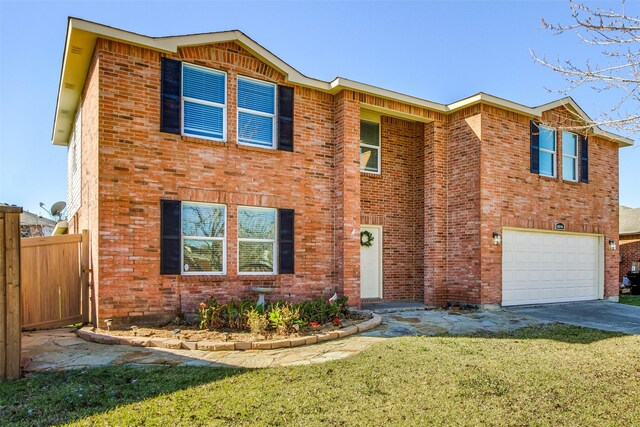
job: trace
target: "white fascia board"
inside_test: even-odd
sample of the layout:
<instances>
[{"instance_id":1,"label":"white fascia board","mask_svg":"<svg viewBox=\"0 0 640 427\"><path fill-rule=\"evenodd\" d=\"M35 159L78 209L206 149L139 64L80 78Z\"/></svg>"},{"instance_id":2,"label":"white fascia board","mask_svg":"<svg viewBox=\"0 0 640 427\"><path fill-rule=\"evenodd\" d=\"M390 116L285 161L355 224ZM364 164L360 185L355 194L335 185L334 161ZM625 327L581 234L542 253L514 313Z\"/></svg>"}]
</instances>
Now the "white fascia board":
<instances>
[{"instance_id":1,"label":"white fascia board","mask_svg":"<svg viewBox=\"0 0 640 427\"><path fill-rule=\"evenodd\" d=\"M269 64L287 77L289 81L306 86L315 87L322 90L329 90L329 83L307 77L298 71L240 31L236 30L218 32L154 38L82 20L72 18L71 22L74 28L92 32L104 38L122 41L139 46L169 53L176 53L180 47L193 46L230 42L237 42L261 60Z\"/></svg>"},{"instance_id":2,"label":"white fascia board","mask_svg":"<svg viewBox=\"0 0 640 427\"><path fill-rule=\"evenodd\" d=\"M586 123L593 123L593 121L587 113L570 97L565 97L555 101L536 107L536 110L540 113L537 115L541 116L543 112L560 107L564 107L566 108L571 107ZM593 126L592 133L595 135L611 141L616 142L621 146L633 146L634 142L632 139L604 130L597 126Z\"/></svg>"},{"instance_id":3,"label":"white fascia board","mask_svg":"<svg viewBox=\"0 0 640 427\"><path fill-rule=\"evenodd\" d=\"M288 82L334 94L346 89L357 91L408 104L444 113L449 113L479 103L492 105L532 117L540 117L544 111L569 104L587 121L591 120L581 108L569 97L533 108L485 93L480 93L447 105L434 102L359 82L339 77L329 82L307 77L276 56L240 31L236 30L220 32L154 38L76 18L69 18L69 23L61 73L52 142L57 145L67 145L72 122L84 84L91 58L88 51L92 54L94 45L98 37L115 40L168 53L176 53L180 47L227 42L237 42L261 60L267 63L285 75ZM596 128L592 131L597 135L612 140L623 146L633 145L633 140ZM70 57L70 46L80 44L86 49L84 58ZM65 82L74 84L74 89L65 89Z\"/></svg>"},{"instance_id":4,"label":"white fascia board","mask_svg":"<svg viewBox=\"0 0 640 427\"><path fill-rule=\"evenodd\" d=\"M471 96L447 105L450 112L458 110L475 104L480 103L497 106L501 108L505 109L529 116L534 117L538 115L534 109L521 104L488 94L480 92L480 93Z\"/></svg>"},{"instance_id":5,"label":"white fascia board","mask_svg":"<svg viewBox=\"0 0 640 427\"><path fill-rule=\"evenodd\" d=\"M428 101L423 99L400 93L348 79L337 77L330 84L331 87L330 92L334 94L344 89L349 89L374 95L408 104L417 106L446 113L448 110L446 105Z\"/></svg>"},{"instance_id":6,"label":"white fascia board","mask_svg":"<svg viewBox=\"0 0 640 427\"><path fill-rule=\"evenodd\" d=\"M479 103L493 105L531 117L541 117L544 112L550 110L563 106L573 108L580 117L588 123L593 121L571 97L567 97L533 108L485 93L480 93L447 105L450 112L454 111ZM621 146L632 146L635 142L628 138L603 130L595 125L592 130L594 135L616 142Z\"/></svg>"}]
</instances>

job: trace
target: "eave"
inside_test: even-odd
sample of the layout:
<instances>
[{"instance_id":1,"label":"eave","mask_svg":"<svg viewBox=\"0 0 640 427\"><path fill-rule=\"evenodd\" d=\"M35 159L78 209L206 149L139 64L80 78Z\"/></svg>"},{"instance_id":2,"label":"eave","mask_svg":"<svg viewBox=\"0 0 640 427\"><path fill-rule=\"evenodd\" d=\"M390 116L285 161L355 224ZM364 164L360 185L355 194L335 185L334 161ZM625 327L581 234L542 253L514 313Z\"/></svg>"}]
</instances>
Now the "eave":
<instances>
[{"instance_id":1,"label":"eave","mask_svg":"<svg viewBox=\"0 0 640 427\"><path fill-rule=\"evenodd\" d=\"M71 17L68 22L68 26L61 71L52 137L52 144L67 146L73 122L88 72L96 42L98 38L114 40L166 53L176 53L180 47L227 42L236 42L262 61L268 64L283 74L288 82L333 94L346 90L356 91L446 114L480 103L494 106L532 117L541 117L544 112L562 105L572 107L587 123L592 121L577 104L569 97L536 107L530 107L488 94L480 93L449 104L442 104L339 77L329 82L311 78L304 75L238 30L167 37L151 37ZM633 146L633 140L595 127L591 131L599 137L616 142L621 146ZM408 118L425 121L422 117L404 115Z\"/></svg>"}]
</instances>

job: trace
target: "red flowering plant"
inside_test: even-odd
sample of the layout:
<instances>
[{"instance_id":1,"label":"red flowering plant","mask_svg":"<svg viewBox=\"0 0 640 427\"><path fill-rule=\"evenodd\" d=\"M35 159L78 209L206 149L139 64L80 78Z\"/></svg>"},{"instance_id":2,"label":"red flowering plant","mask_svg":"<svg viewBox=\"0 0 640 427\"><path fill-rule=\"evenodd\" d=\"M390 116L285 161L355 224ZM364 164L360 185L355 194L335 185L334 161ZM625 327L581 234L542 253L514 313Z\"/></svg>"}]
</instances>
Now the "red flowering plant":
<instances>
[{"instance_id":1,"label":"red flowering plant","mask_svg":"<svg viewBox=\"0 0 640 427\"><path fill-rule=\"evenodd\" d=\"M200 326L199 324L200 329L213 329L219 326L220 316L219 316L221 309L215 297L211 297L208 302L202 302L199 304Z\"/></svg>"},{"instance_id":2,"label":"red flowering plant","mask_svg":"<svg viewBox=\"0 0 640 427\"><path fill-rule=\"evenodd\" d=\"M318 328L324 324L331 323L339 327L343 325L342 319L345 319L348 315L346 303L347 297L338 298L336 297L329 300L319 298L315 300L303 302L299 304L300 312L300 318L314 329Z\"/></svg>"}]
</instances>

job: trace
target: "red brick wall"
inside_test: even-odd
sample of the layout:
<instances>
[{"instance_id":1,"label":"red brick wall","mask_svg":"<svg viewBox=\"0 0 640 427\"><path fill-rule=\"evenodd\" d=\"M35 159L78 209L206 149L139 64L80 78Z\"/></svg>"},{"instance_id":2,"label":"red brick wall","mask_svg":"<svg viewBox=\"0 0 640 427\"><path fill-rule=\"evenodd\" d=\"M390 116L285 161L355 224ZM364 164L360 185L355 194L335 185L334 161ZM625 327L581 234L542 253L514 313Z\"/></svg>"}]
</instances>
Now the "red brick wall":
<instances>
[{"instance_id":1,"label":"red brick wall","mask_svg":"<svg viewBox=\"0 0 640 427\"><path fill-rule=\"evenodd\" d=\"M383 226L383 299L388 301L397 300L414 300L422 301L424 297L423 256L423 211L421 191L423 187L423 173L422 156L417 153L422 150L423 124L382 116L381 121L381 174L360 173L360 185L361 223L366 224Z\"/></svg>"},{"instance_id":2,"label":"red brick wall","mask_svg":"<svg viewBox=\"0 0 640 427\"><path fill-rule=\"evenodd\" d=\"M360 128L360 107L357 101L355 92L343 91L335 96L335 139L336 143L334 156L335 172L334 178L335 194L334 200L335 206L335 267L337 288L341 289L349 298L350 304L360 308L360 203L359 150Z\"/></svg>"},{"instance_id":3,"label":"red brick wall","mask_svg":"<svg viewBox=\"0 0 640 427\"><path fill-rule=\"evenodd\" d=\"M619 246L620 258L621 261L619 265L619 281L621 282L626 274L631 270L632 262L640 262L640 234L620 236Z\"/></svg>"},{"instance_id":4,"label":"red brick wall","mask_svg":"<svg viewBox=\"0 0 640 427\"><path fill-rule=\"evenodd\" d=\"M446 155L447 145L447 128L444 116L425 125L421 151L423 164L423 208L424 230L423 239L424 303L431 305L441 305L447 303L447 247L448 243L447 208L447 202L448 164Z\"/></svg>"},{"instance_id":5,"label":"red brick wall","mask_svg":"<svg viewBox=\"0 0 640 427\"><path fill-rule=\"evenodd\" d=\"M347 90L334 95L295 86L295 153L246 147L236 144L236 83L238 74L284 84L284 76L232 42L182 49L172 57L228 72L227 143L223 143L159 132L160 100L160 53L111 41L99 40L84 95L83 114L83 204L72 224L72 229L90 228L93 241L92 256L101 316L131 321L131 317L169 318L180 311L192 311L200 301L214 295L222 300L251 296L251 286L273 286L278 290L274 297L295 300L340 292L349 296L352 304L359 305L360 222L384 225L384 299L420 299L437 306L451 301L470 303L498 303L501 299L501 247L493 245L491 234L507 226L548 229L557 221L565 222L568 231L595 233L617 240L618 215L617 146L597 138L590 138L590 184L569 183L529 173L529 121L527 117L488 106L478 105L447 115ZM160 276L159 271L159 202L162 198L227 204L227 274L223 276ZM238 205L246 205L296 209L296 275L237 276L237 234L236 214ZM359 173L359 110L369 105L395 111L414 120L382 117L382 175L377 177ZM618 253L606 249L606 295L617 295ZM558 120L562 112L545 115L547 121Z\"/></svg>"},{"instance_id":6,"label":"red brick wall","mask_svg":"<svg viewBox=\"0 0 640 427\"><path fill-rule=\"evenodd\" d=\"M446 296L448 302L481 303L480 282L480 155L481 120L479 106L474 106L449 116L447 155L448 175L447 192L447 235Z\"/></svg>"},{"instance_id":7,"label":"red brick wall","mask_svg":"<svg viewBox=\"0 0 640 427\"><path fill-rule=\"evenodd\" d=\"M605 247L605 296L618 296L618 252L609 250L607 242L610 238L617 241L618 225L618 148L614 143L594 137L589 137L589 183L566 182L559 178L546 178L530 172L529 118L489 106L482 106L482 136L483 140L481 156L481 209L482 279L482 303L499 303L501 299L501 246L492 245L492 231L501 232L502 227L518 227L551 230L555 222L564 222L566 231L599 234L603 234ZM563 123L562 118L569 115L561 109L545 113L542 120L554 127ZM562 143L558 137L558 159L562 158ZM561 161L559 161L558 177L562 176Z\"/></svg>"},{"instance_id":8,"label":"red brick wall","mask_svg":"<svg viewBox=\"0 0 640 427\"><path fill-rule=\"evenodd\" d=\"M173 57L226 71L228 75L228 139L227 144L159 132L160 102L160 55L156 52L109 41L99 40L96 53L100 62L100 201L100 265L100 313L102 317L160 316L195 309L197 303L212 295L223 300L251 295L250 287L258 285L276 286L277 294L273 297L293 300L331 294L337 290L333 253L334 227L333 158L334 154L333 97L326 93L295 87L295 152L248 148L236 145L236 78L238 74L280 83L284 80L277 71L261 63L237 45L231 43L182 49ZM159 271L159 202L163 198L227 204L227 276L160 276ZM296 274L272 276L237 276L237 235L236 214L238 205L247 205L295 209ZM354 277L350 268L346 275Z\"/></svg>"}]
</instances>

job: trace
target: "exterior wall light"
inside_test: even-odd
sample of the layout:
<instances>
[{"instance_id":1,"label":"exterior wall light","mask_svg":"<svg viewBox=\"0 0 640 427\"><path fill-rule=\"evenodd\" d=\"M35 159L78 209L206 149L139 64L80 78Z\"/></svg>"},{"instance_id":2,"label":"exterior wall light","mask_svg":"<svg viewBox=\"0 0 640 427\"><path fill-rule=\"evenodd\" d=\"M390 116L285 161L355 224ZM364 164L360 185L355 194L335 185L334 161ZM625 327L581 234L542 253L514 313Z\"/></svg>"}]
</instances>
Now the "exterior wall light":
<instances>
[{"instance_id":1,"label":"exterior wall light","mask_svg":"<svg viewBox=\"0 0 640 427\"><path fill-rule=\"evenodd\" d=\"M501 243L501 237L499 233L497 232L493 232L493 241L494 245L500 245Z\"/></svg>"},{"instance_id":2,"label":"exterior wall light","mask_svg":"<svg viewBox=\"0 0 640 427\"><path fill-rule=\"evenodd\" d=\"M611 250L613 251L616 250L616 242L613 240L609 240L609 243L608 241Z\"/></svg>"}]
</instances>

